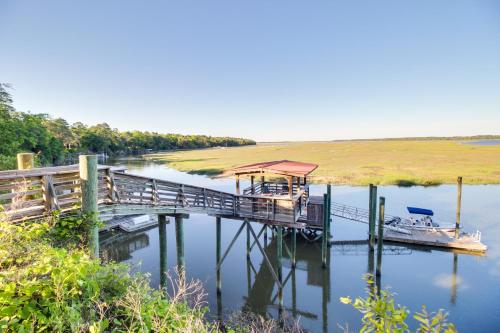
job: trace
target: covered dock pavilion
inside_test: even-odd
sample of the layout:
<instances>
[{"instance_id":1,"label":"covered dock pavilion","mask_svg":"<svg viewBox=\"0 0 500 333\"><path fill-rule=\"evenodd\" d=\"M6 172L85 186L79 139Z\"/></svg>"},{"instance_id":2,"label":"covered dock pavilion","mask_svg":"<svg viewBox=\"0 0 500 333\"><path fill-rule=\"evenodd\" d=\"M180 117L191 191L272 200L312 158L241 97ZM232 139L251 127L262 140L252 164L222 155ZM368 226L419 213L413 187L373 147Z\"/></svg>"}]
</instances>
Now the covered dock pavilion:
<instances>
[{"instance_id":1,"label":"covered dock pavilion","mask_svg":"<svg viewBox=\"0 0 500 333\"><path fill-rule=\"evenodd\" d=\"M227 171L236 177L236 194L251 195L265 195L282 196L286 195L292 197L302 191L308 196L309 192L307 178L312 172L318 168L317 164L294 161L286 160L278 160L274 161L262 162L238 166ZM250 176L251 184L249 188L244 189L242 194L240 188L240 176ZM260 182L255 183L255 177L260 177ZM286 178L285 182L280 181L280 178ZM270 177L271 180L266 181L266 176Z\"/></svg>"}]
</instances>

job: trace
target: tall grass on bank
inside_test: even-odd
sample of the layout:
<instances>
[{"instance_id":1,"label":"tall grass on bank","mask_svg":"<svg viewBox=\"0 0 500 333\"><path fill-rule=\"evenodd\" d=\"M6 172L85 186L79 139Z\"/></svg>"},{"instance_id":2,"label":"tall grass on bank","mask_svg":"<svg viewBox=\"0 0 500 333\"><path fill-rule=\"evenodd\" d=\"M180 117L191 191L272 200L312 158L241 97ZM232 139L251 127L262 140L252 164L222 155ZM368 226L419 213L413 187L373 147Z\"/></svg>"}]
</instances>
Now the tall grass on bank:
<instances>
[{"instance_id":1,"label":"tall grass on bank","mask_svg":"<svg viewBox=\"0 0 500 333\"><path fill-rule=\"evenodd\" d=\"M166 163L170 166L181 171L215 176L232 167L244 164L285 159L316 163L319 167L308 180L317 183L328 183L354 185L378 184L407 186L414 185L434 185L446 183L455 183L457 176L462 176L466 184L500 184L500 145L481 145L465 144L459 141L443 140L391 140L387 141L304 142L269 143L252 146L222 149L205 149L146 155L146 158Z\"/></svg>"}]
</instances>

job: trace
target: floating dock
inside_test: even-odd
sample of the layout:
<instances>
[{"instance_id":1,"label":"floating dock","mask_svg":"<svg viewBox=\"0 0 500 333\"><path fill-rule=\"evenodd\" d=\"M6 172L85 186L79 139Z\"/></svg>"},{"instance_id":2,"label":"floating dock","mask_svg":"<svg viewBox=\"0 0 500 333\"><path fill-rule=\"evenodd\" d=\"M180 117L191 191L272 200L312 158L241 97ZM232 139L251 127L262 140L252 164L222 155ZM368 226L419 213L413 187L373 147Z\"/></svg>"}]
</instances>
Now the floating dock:
<instances>
[{"instance_id":1,"label":"floating dock","mask_svg":"<svg viewBox=\"0 0 500 333\"><path fill-rule=\"evenodd\" d=\"M461 234L459 238L455 238L454 232L439 230L411 230L411 234L406 234L391 230L384 230L383 240L402 243L407 243L430 246L463 250L477 252L484 252L487 250L487 246L480 241L480 236L469 234Z\"/></svg>"}]
</instances>

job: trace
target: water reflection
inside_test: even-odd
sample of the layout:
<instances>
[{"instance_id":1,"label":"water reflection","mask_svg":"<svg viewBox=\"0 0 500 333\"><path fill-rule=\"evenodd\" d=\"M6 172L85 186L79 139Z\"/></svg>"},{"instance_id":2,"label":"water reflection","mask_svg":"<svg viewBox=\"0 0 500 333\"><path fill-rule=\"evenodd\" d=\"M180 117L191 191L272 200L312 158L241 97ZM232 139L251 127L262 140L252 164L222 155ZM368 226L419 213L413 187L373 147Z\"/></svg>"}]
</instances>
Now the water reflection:
<instances>
[{"instance_id":1,"label":"water reflection","mask_svg":"<svg viewBox=\"0 0 500 333\"><path fill-rule=\"evenodd\" d=\"M271 264L273 270L277 271L280 265L283 267L283 288L289 292L289 302L281 305L279 301L279 287L269 265L265 261L264 257L260 255L256 261L255 256L246 258L246 274L245 293L241 310L279 318L285 312L293 317L318 322L322 332L329 332L329 305L332 301L331 284L331 270L322 268L321 251L320 243L310 243L298 237L297 241L296 266L293 266L289 249L292 245L289 235L285 235L284 240L285 250L280 260L278 256L276 233L272 233L270 237L262 237L261 242L264 251ZM160 280L160 286L166 288L167 256L167 223L160 218L159 227L152 230L133 233L117 232L109 232L101 235L102 256L118 262L130 260L134 252L150 247L150 233L158 235L159 244L157 252ZM366 257L366 273L374 274L374 268L376 250L371 247L368 241L360 240L358 241L340 241L332 242L327 258L329 268L331 264L332 254L335 258L348 257ZM299 271L306 275L306 286L320 289L321 300L317 299L319 312L306 307L301 307L302 302L298 297L298 289L304 288L304 284L297 285L297 275ZM410 256L416 252L428 253L434 249L392 243L388 243L383 245L382 256ZM177 258L177 264L184 268L184 245L183 218L178 216L175 220L175 254ZM456 305L458 289L457 284L458 259L459 253L452 253L452 273L442 285L450 288L450 302ZM223 318L223 291L216 294L216 314L219 319ZM367 285L373 291L381 287L381 278L376 278L375 282ZM242 249L233 249L237 251Z\"/></svg>"},{"instance_id":2,"label":"water reflection","mask_svg":"<svg viewBox=\"0 0 500 333\"><path fill-rule=\"evenodd\" d=\"M149 237L145 232L135 233L126 233L117 231L113 231L108 233L100 234L100 241L101 257L110 260L117 262L120 262L128 260L132 258L131 254L136 251L150 246Z\"/></svg>"}]
</instances>

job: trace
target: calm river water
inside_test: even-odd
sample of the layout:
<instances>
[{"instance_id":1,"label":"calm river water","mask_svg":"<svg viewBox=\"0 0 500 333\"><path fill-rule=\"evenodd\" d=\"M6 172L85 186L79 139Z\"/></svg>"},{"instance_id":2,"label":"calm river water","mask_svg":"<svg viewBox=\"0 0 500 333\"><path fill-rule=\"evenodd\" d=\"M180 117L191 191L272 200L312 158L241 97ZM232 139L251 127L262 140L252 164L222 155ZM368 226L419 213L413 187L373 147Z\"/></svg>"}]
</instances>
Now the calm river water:
<instances>
[{"instance_id":1,"label":"calm river water","mask_svg":"<svg viewBox=\"0 0 500 333\"><path fill-rule=\"evenodd\" d=\"M443 308L449 311L451 320L461 332L500 332L500 185L476 185L463 187L462 222L465 229L471 231L478 229L482 232L482 238L489 248L485 257L393 244L385 246L382 267L382 285L396 293L396 303L407 305L413 313L425 304L430 312ZM301 325L313 332L341 332L340 325L356 330L360 329L360 314L350 306L339 303L339 296L363 296L366 284L363 278L368 266L368 250L366 245L332 246L330 250L330 268L322 271L320 245L300 241L298 247L298 267L288 280L284 290L284 305L289 314L299 316ZM246 238L240 236L223 264L221 305L224 315L245 309L277 316L276 285L258 249L253 248L250 266L246 259ZM184 223L186 276L201 280L204 284L211 316L217 316L217 304L215 270L216 231L214 217L192 214ZM118 261L130 263L137 270L150 273L152 286L157 287L160 283L159 228L153 228L146 231L129 234L117 232L101 236L106 255ZM412 205L433 209L440 220L454 221L456 198L456 186L443 185L435 187L409 187L379 186L379 195L386 196L386 211L393 215L405 215L405 206ZM178 172L163 165L137 160L122 160L114 164L127 166L128 172L227 191L234 192L234 181L229 179L215 179ZM333 201L360 207L368 207L368 187L334 186L331 193ZM367 225L332 217L333 240L362 240L367 238ZM167 260L170 270L176 266L175 224L172 218L167 227ZM224 252L240 225L240 222L222 219L222 247ZM326 186L314 185L311 190L313 194L323 194ZM284 278L292 272L289 262L283 259ZM273 244L270 239L266 251L273 259Z\"/></svg>"}]
</instances>

